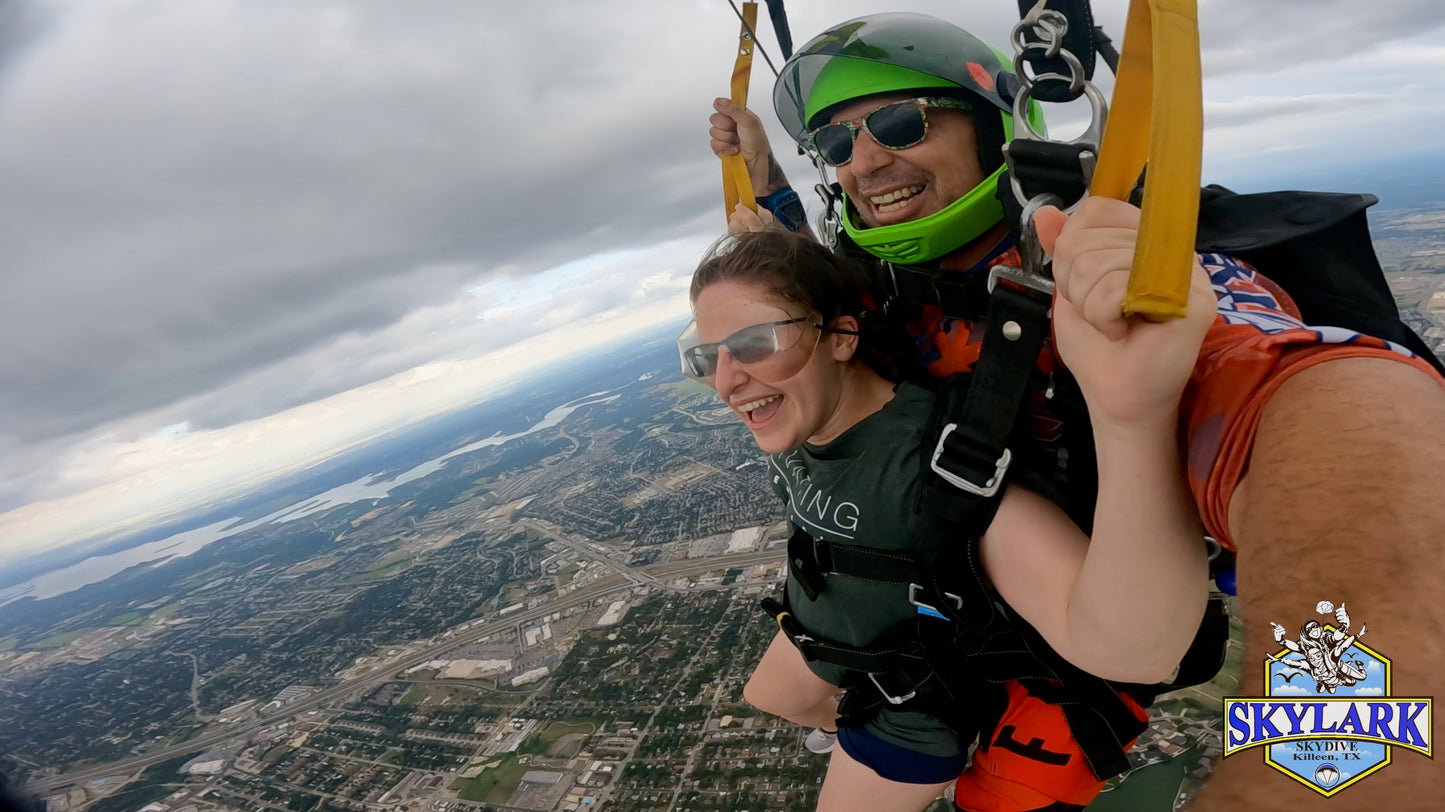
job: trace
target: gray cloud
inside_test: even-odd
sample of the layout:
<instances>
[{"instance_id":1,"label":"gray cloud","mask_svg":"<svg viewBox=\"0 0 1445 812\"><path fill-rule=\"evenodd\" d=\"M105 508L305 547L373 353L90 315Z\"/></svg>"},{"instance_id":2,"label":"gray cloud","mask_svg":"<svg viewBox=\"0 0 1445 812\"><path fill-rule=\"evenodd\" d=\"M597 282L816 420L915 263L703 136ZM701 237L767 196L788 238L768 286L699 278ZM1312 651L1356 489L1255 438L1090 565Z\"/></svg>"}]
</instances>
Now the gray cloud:
<instances>
[{"instance_id":1,"label":"gray cloud","mask_svg":"<svg viewBox=\"0 0 1445 812\"><path fill-rule=\"evenodd\" d=\"M0 510L81 486L58 478L56 461L99 435L141 436L171 422L218 428L334 394L431 360L479 354L535 330L565 308L592 313L640 300L620 271L574 285L563 299L477 321L483 303L465 292L493 278L519 278L592 254L714 233L721 227L718 169L704 136L711 97L725 93L736 23L724 0L524 3L508 7L462 0L402 4L379 0L97 3L13 0L0 5L0 404ZM1374 3L1206 0L1201 16L1209 75L1265 71L1298 59L1321 60L1445 24L1445 5L1407 0ZM928 0L913 5L1002 44L1017 15L1009 2L962 8L955 2ZM791 3L796 43L832 23L881 8L872 0ZM1119 38L1125 0L1094 0L1099 20ZM801 189L814 183L807 165L784 148L781 157ZM753 79L754 108L766 108L770 78L760 62ZM1240 123L1263 112L1215 107Z\"/></svg>"},{"instance_id":2,"label":"gray cloud","mask_svg":"<svg viewBox=\"0 0 1445 812\"><path fill-rule=\"evenodd\" d=\"M1283 116L1319 115L1347 113L1356 109L1375 105L1390 98L1384 94L1362 93L1340 93L1336 94L1317 94L1286 97L1256 97L1227 102L1206 103L1204 111L1206 128L1220 128L1253 125Z\"/></svg>"},{"instance_id":3,"label":"gray cloud","mask_svg":"<svg viewBox=\"0 0 1445 812\"><path fill-rule=\"evenodd\" d=\"M1198 13L1203 62L1206 76L1215 77L1248 72L1265 73L1300 65L1346 59L1380 47L1394 39L1423 34L1445 26L1445 5L1433 0L1376 0L1369 2L1349 0L1202 0Z\"/></svg>"},{"instance_id":4,"label":"gray cloud","mask_svg":"<svg viewBox=\"0 0 1445 812\"><path fill-rule=\"evenodd\" d=\"M609 44L589 34L601 11L562 15L527 29L471 12L463 25L397 19L389 8L277 6L264 15L208 16L193 12L137 20L71 19L54 42L36 47L26 66L36 78L13 85L4 101L11 124L0 138L0 267L7 269L0 321L13 340L0 363L0 412L8 429L30 437L52 436L160 405L324 342L341 332L379 330L419 306L447 300L464 284L508 265L518 274L596 250L662 238L712 202L715 168L698 135L705 99L691 119L664 115L665 103L624 70L646 36ZM128 21L131 36L99 40L95 32ZM601 71L570 58L589 49L602 59ZM588 100L602 87L609 87L605 108ZM547 45L551 59L527 53Z\"/></svg>"}]
</instances>

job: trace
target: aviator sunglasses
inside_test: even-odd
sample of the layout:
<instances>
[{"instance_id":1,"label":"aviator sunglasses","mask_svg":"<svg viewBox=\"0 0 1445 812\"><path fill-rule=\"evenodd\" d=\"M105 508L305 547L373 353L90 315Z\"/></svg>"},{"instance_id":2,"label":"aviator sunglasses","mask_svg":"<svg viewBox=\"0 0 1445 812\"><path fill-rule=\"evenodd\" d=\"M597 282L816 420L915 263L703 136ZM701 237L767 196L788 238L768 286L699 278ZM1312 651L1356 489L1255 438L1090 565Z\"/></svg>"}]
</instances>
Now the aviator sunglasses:
<instances>
[{"instance_id":1,"label":"aviator sunglasses","mask_svg":"<svg viewBox=\"0 0 1445 812\"><path fill-rule=\"evenodd\" d=\"M690 323L678 340L683 372L690 377L704 381L716 375L720 349L725 347L734 361L748 368L749 373L761 380L781 381L797 373L807 361L812 352L790 356L784 353L797 345L804 331L802 323L813 320L812 315L758 324L741 329L719 342L697 343L696 322ZM820 322L809 325L818 330L817 341L824 332L853 334L857 332L825 327Z\"/></svg>"},{"instance_id":2,"label":"aviator sunglasses","mask_svg":"<svg viewBox=\"0 0 1445 812\"><path fill-rule=\"evenodd\" d=\"M848 164L853 158L853 145L860 131L866 131L876 143L889 150L902 150L919 144L926 138L929 127L926 111L929 107L962 110L971 110L970 105L962 100L944 97L924 97L885 104L851 120L828 124L810 131L809 140L827 165L836 167Z\"/></svg>"}]
</instances>

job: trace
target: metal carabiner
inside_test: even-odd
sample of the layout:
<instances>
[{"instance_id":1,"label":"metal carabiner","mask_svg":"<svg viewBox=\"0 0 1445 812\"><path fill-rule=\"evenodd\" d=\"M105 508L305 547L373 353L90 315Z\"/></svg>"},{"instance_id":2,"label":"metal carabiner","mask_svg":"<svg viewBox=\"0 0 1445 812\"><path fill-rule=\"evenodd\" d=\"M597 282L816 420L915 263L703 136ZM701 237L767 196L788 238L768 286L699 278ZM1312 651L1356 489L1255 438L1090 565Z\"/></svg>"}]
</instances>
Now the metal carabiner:
<instances>
[{"instance_id":1,"label":"metal carabiner","mask_svg":"<svg viewBox=\"0 0 1445 812\"><path fill-rule=\"evenodd\" d=\"M1084 76L1084 68L1079 58L1062 45L1068 29L1068 19L1063 13L1045 8L1045 0L1039 0L1012 30L1011 37L1015 50L1014 68L1022 88L1013 97L1013 140L1047 142L1089 147L1078 154L1085 188L1091 184L1108 116L1108 102L1100 90ZM1051 139L1034 127L1028 116L1035 84L1043 80L1069 81L1071 93L1082 92L1090 104L1091 119L1083 134L1066 141ZM1045 204L1057 205L1057 198L1043 202L1026 196L1006 143L1003 154L1010 171L1010 187L1015 199L1025 212L1020 224L1021 234L1032 230L1032 213ZM1024 57L1030 50L1041 51L1045 57L1063 59L1070 72L1069 76L1053 73L1030 77L1025 70ZM1087 192L1063 210L1070 214L1087 196ZM1032 29L1040 42L1030 42L1026 37ZM1032 252L1025 240L1023 250Z\"/></svg>"},{"instance_id":2,"label":"metal carabiner","mask_svg":"<svg viewBox=\"0 0 1445 812\"><path fill-rule=\"evenodd\" d=\"M1034 220L1038 211L1045 205L1061 206L1062 200L1055 194L1040 194L1031 199L1024 205L1020 218L1020 232L1019 245L1022 269L1026 273L1036 274L1051 279L1050 261L1039 240ZM1069 207L1066 211L1071 211L1073 207Z\"/></svg>"}]
</instances>

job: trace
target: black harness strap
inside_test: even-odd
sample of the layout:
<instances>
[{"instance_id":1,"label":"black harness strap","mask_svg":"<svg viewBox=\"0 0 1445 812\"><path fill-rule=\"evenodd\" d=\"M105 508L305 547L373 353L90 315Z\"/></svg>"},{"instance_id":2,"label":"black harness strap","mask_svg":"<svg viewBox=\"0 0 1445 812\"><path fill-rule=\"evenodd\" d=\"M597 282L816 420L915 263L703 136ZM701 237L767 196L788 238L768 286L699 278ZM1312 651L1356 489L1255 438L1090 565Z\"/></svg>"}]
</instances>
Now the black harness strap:
<instances>
[{"instance_id":1,"label":"black harness strap","mask_svg":"<svg viewBox=\"0 0 1445 812\"><path fill-rule=\"evenodd\" d=\"M766 0L769 16L784 60L791 58L793 51L793 44L783 0Z\"/></svg>"},{"instance_id":2,"label":"black harness strap","mask_svg":"<svg viewBox=\"0 0 1445 812\"><path fill-rule=\"evenodd\" d=\"M950 619L970 627L985 627L999 619L975 547L995 515L1012 455L1008 446L1037 358L1049 333L1050 291L1021 284L1022 274L997 267L990 272L993 288L980 357L969 375L951 377L938 401L930 436L935 444L931 453L925 448L920 506L919 565L926 601ZM950 593L946 587L960 578L973 580L963 594Z\"/></svg>"},{"instance_id":3,"label":"black harness strap","mask_svg":"<svg viewBox=\"0 0 1445 812\"><path fill-rule=\"evenodd\" d=\"M807 662L820 661L846 669L875 675L897 672L917 673L915 684L903 690L911 690L933 675L931 669L915 668L914 663L927 665L919 655L920 648L916 640L905 634L885 634L876 646L867 648L852 646L815 635L804 627L792 614L785 595L783 602L771 597L761 600L762 609L772 616L781 630L793 643ZM889 639L897 641L897 645L888 645Z\"/></svg>"},{"instance_id":4,"label":"black harness strap","mask_svg":"<svg viewBox=\"0 0 1445 812\"><path fill-rule=\"evenodd\" d=\"M1200 684L1210 681L1223 668L1226 651L1226 642L1229 637L1229 621L1227 609L1222 596L1212 596L1207 605L1204 616L1192 642L1182 659L1174 676L1157 687L1159 692Z\"/></svg>"},{"instance_id":5,"label":"black harness strap","mask_svg":"<svg viewBox=\"0 0 1445 812\"><path fill-rule=\"evenodd\" d=\"M788 543L789 570L794 574L808 599L815 601L824 588L826 576L842 576L875 582L908 584L915 580L918 569L916 557L908 551L891 551L855 545L842 544L816 538L801 529L795 529Z\"/></svg>"},{"instance_id":6,"label":"black harness strap","mask_svg":"<svg viewBox=\"0 0 1445 812\"><path fill-rule=\"evenodd\" d=\"M1097 158L1097 146L1085 143L1071 143L1023 139L1016 139L1005 146L1009 170L1000 176L997 189L1010 228L1016 230L1022 216L1023 204L1013 190L1012 179L1018 180L1025 199L1032 199L1040 195L1057 195L1062 202L1060 207L1067 207L1081 200L1088 189L1088 179L1092 173L1091 162Z\"/></svg>"},{"instance_id":7,"label":"black harness strap","mask_svg":"<svg viewBox=\"0 0 1445 812\"><path fill-rule=\"evenodd\" d=\"M1060 708L1091 772L1101 781L1128 770L1127 745L1147 728L1147 721L1140 721L1122 700L1116 690L1104 681L1081 672L1081 676L1071 677L1067 689L1054 682L1042 680L1026 680L1022 682L1029 693L1045 702ZM1153 698L1147 695L1140 704L1147 705Z\"/></svg>"},{"instance_id":8,"label":"black harness strap","mask_svg":"<svg viewBox=\"0 0 1445 812\"><path fill-rule=\"evenodd\" d=\"M813 547L813 539L811 535L795 526L787 545L789 571L796 579L809 600L816 600L824 587L823 573L817 563Z\"/></svg>"},{"instance_id":9,"label":"black harness strap","mask_svg":"<svg viewBox=\"0 0 1445 812\"><path fill-rule=\"evenodd\" d=\"M1098 151L1095 145L1023 139L1010 142L1008 149L1013 175L1019 182L1027 200L1039 195L1052 194L1059 196L1066 207L1082 198L1089 187L1083 170L1086 153L1094 154ZM1022 209L1015 196L1014 204Z\"/></svg>"},{"instance_id":10,"label":"black harness strap","mask_svg":"<svg viewBox=\"0 0 1445 812\"><path fill-rule=\"evenodd\" d=\"M848 700L840 711L850 726L865 723L886 704L928 712L971 736L976 735L980 719L999 716L1008 702L1000 682L992 685L977 673L963 670L947 644L930 644L929 640L947 640L936 631L946 630L954 624L926 617L902 620L884 632L873 647L859 648L821 637L804 628L791 613L785 592L782 601L765 597L760 604L808 662L823 662L849 670L842 687L848 689Z\"/></svg>"},{"instance_id":11,"label":"black harness strap","mask_svg":"<svg viewBox=\"0 0 1445 812\"><path fill-rule=\"evenodd\" d=\"M905 302L915 305L931 305L940 307L945 316L973 321L982 318L987 312L989 297L985 274L968 275L912 266L905 266L883 263L883 280L890 305L895 302Z\"/></svg>"}]
</instances>

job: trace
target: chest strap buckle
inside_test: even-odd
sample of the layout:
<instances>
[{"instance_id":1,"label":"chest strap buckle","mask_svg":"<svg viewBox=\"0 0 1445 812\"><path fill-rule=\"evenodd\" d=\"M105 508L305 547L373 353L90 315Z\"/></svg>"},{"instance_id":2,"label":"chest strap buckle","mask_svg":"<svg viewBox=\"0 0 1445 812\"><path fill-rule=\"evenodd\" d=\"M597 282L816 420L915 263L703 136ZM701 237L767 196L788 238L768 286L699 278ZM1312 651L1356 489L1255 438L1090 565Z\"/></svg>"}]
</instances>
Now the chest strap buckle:
<instances>
[{"instance_id":1,"label":"chest strap buckle","mask_svg":"<svg viewBox=\"0 0 1445 812\"><path fill-rule=\"evenodd\" d=\"M916 583L909 583L908 598L910 604L923 611L922 613L935 617L945 619L949 618L935 607L918 599L918 594L923 591L924 587ZM943 592L942 596L950 600L957 611L962 612L963 599L956 594Z\"/></svg>"},{"instance_id":2,"label":"chest strap buckle","mask_svg":"<svg viewBox=\"0 0 1445 812\"><path fill-rule=\"evenodd\" d=\"M945 443L950 434L958 428L958 423L950 423L945 426L933 451L930 463L930 468L943 479L961 490L986 498L994 496L1001 487L1012 458L1010 449L1006 448L996 462L994 475L982 484L978 484L940 466L939 461L945 450Z\"/></svg>"},{"instance_id":3,"label":"chest strap buckle","mask_svg":"<svg viewBox=\"0 0 1445 812\"><path fill-rule=\"evenodd\" d=\"M883 698L892 705L900 705L915 697L917 693L916 690L911 690L901 696L895 696L891 694L882 686L874 673L870 672L866 675Z\"/></svg>"}]
</instances>

